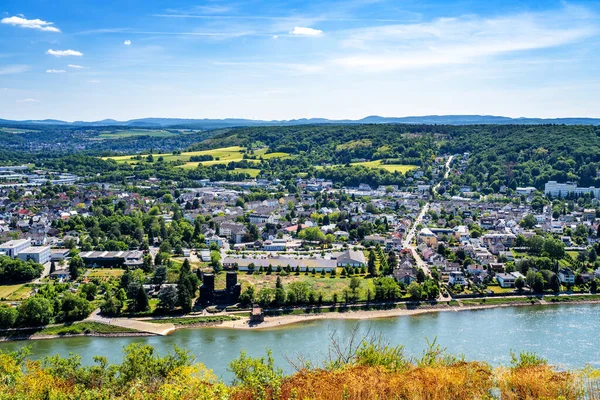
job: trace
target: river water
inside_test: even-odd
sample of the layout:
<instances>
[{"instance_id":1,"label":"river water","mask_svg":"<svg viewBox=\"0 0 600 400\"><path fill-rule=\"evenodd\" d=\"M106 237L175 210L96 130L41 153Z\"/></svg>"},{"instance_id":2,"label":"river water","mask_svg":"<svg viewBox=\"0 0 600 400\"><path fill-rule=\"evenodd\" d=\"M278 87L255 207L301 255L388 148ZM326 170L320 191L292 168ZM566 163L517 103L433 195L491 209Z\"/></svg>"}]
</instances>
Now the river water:
<instances>
[{"instance_id":1,"label":"river water","mask_svg":"<svg viewBox=\"0 0 600 400\"><path fill-rule=\"evenodd\" d=\"M112 363L121 361L123 347L133 342L141 342L154 346L160 354L165 354L176 345L189 351L200 362L228 381L232 376L227 370L228 363L244 349L252 356L264 356L266 347L272 350L277 364L287 370L292 370L285 357L297 358L298 353L313 360L323 360L328 350L330 332L334 332L343 341L355 328L361 333L380 334L390 344L403 344L408 355L420 355L427 346L426 338L430 340L437 338L437 342L453 354L464 354L468 360L483 360L495 365L509 363L511 350L518 352L526 350L538 353L555 365L565 368L582 368L586 363L600 369L600 347L598 340L600 329L600 304L570 305L513 307L455 312L443 312L382 319L357 321L345 320L319 320L268 330L234 330L214 328L182 329L167 337L113 338L78 337L61 339L9 342L0 343L0 350L14 350L25 345L32 345L33 357L37 358L58 353L65 356L71 353L80 354L83 364L92 364L94 355L105 355Z\"/></svg>"}]
</instances>

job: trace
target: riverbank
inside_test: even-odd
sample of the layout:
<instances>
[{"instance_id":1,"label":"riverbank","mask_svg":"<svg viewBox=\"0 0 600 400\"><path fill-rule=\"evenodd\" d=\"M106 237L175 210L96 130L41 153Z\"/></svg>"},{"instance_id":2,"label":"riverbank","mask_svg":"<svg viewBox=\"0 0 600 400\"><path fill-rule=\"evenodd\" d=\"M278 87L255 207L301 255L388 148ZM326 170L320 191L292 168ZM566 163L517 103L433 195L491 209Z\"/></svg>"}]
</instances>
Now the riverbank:
<instances>
[{"instance_id":1,"label":"riverbank","mask_svg":"<svg viewBox=\"0 0 600 400\"><path fill-rule=\"evenodd\" d=\"M345 320L360 320L379 319L412 316L430 313L447 312L449 311L454 312L511 307L540 306L567 305L600 304L600 300L580 300L564 302L532 301L523 297L523 301L518 301L516 298L506 303L485 304L443 305L420 306L412 309L408 308L399 308L383 310L351 310L340 312L330 312L303 314L293 314L269 317L265 317L264 323L251 324L248 318L241 319L236 321L225 321L218 325L210 326L214 328L253 330L274 329L290 325L320 320L332 319ZM184 326L180 326L179 328L187 328Z\"/></svg>"},{"instance_id":2,"label":"riverbank","mask_svg":"<svg viewBox=\"0 0 600 400\"><path fill-rule=\"evenodd\" d=\"M168 324L173 326L169 333L184 329L200 329L204 328L242 330L270 330L320 320L365 320L406 317L430 313L467 311L513 307L565 305L600 304L600 298L595 297L591 300L585 300L583 295L566 301L539 300L535 298L485 299L467 299L434 305L415 305L397 304L397 308L383 309L364 309L348 307L341 310L332 311L328 308L317 309L309 313L298 313L298 309L293 313L275 316L266 316L263 323L250 323L250 319L247 315L218 315L202 317L193 316L189 317L150 319L144 319L143 322L159 326ZM159 336L155 333L138 331L110 324L84 321L67 325L36 329L15 329L0 333L0 342L30 340L41 340L80 337L97 337L102 338ZM484 303L491 300L496 302L492 304ZM136 322L142 321L126 319L121 319Z\"/></svg>"}]
</instances>

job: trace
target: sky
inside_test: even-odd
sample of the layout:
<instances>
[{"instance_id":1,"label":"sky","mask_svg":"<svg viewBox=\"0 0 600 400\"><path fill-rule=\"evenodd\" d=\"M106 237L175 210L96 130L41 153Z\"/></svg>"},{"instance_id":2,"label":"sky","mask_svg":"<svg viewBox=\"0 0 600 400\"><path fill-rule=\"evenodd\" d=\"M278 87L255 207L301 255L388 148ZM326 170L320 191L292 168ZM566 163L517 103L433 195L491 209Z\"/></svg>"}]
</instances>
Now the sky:
<instances>
[{"instance_id":1,"label":"sky","mask_svg":"<svg viewBox=\"0 0 600 400\"><path fill-rule=\"evenodd\" d=\"M275 120L306 118L357 119L372 115L394 117L422 115L475 114L517 117L600 117L600 1L507 0L499 1L359 0L197 1L185 0L1 0L0 5L0 118L22 120L26 119L97 120L108 118L122 120L149 117L201 118L241 118Z\"/></svg>"}]
</instances>

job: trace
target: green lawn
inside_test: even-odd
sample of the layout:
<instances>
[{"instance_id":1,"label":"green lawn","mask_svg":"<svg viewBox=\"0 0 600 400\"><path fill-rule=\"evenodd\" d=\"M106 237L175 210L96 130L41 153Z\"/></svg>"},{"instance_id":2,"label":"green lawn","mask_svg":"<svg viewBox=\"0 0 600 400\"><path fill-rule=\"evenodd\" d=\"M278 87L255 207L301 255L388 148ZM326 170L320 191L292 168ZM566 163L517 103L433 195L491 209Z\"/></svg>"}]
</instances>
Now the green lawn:
<instances>
[{"instance_id":1,"label":"green lawn","mask_svg":"<svg viewBox=\"0 0 600 400\"><path fill-rule=\"evenodd\" d=\"M238 320L241 318L238 316L201 316L203 317L177 318L153 319L144 321L159 324L166 324L171 323L175 325L192 325L206 323L214 323L228 321Z\"/></svg>"},{"instance_id":2,"label":"green lawn","mask_svg":"<svg viewBox=\"0 0 600 400\"><path fill-rule=\"evenodd\" d=\"M44 328L35 334L40 335L67 335L71 334L94 333L108 334L113 333L126 333L137 332L136 330L95 322L78 322L80 323L67 324L60 326Z\"/></svg>"},{"instance_id":3,"label":"green lawn","mask_svg":"<svg viewBox=\"0 0 600 400\"><path fill-rule=\"evenodd\" d=\"M123 275L125 271L124 269L90 269L87 275L87 277L91 278L95 277L102 278L106 278L119 277Z\"/></svg>"},{"instance_id":4,"label":"green lawn","mask_svg":"<svg viewBox=\"0 0 600 400\"><path fill-rule=\"evenodd\" d=\"M16 284L14 285L1 285L0 288L0 298L7 298L12 294L25 285L23 284Z\"/></svg>"}]
</instances>

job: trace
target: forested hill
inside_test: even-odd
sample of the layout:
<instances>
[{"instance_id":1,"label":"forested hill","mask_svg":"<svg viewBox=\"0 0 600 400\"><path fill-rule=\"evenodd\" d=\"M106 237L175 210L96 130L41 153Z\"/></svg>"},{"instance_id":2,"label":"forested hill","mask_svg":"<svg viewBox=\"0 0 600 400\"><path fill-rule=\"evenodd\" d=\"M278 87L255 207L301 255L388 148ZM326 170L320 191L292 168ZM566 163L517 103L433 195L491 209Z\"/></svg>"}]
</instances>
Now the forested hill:
<instances>
[{"instance_id":1,"label":"forested hill","mask_svg":"<svg viewBox=\"0 0 600 400\"><path fill-rule=\"evenodd\" d=\"M574 181L586 186L593 185L600 186L600 180L597 173L600 169L600 127L589 125L470 125L463 126L443 125L406 125L392 124L384 125L373 124L369 125L319 125L276 127L254 127L234 129L217 135L190 147L193 151L235 145L250 147L268 146L270 152L302 153L316 164L342 164L362 159L417 165L425 165L432 155L472 153L465 173L453 178L458 185L482 186L488 191L496 191L503 186L511 187L531 185L541 189L547 180Z\"/></svg>"}]
</instances>

